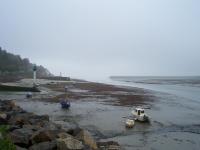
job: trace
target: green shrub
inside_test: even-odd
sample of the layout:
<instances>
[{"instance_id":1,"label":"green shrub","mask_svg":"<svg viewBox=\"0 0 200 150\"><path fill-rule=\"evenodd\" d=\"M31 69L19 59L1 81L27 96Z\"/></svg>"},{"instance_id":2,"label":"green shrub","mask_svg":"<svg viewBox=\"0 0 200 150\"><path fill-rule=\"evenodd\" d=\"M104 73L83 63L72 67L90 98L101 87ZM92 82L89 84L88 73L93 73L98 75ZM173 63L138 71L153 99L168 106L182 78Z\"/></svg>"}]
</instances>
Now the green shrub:
<instances>
[{"instance_id":1,"label":"green shrub","mask_svg":"<svg viewBox=\"0 0 200 150\"><path fill-rule=\"evenodd\" d=\"M0 150L16 150L16 149L15 145L11 142L11 140L6 137L7 138L0 139Z\"/></svg>"},{"instance_id":2,"label":"green shrub","mask_svg":"<svg viewBox=\"0 0 200 150\"><path fill-rule=\"evenodd\" d=\"M9 128L9 126L7 125L0 125L0 132L3 136L8 132Z\"/></svg>"},{"instance_id":3,"label":"green shrub","mask_svg":"<svg viewBox=\"0 0 200 150\"><path fill-rule=\"evenodd\" d=\"M0 140L0 150L16 150L16 148L14 144L12 142L7 136L7 131L8 133L9 126L5 125L1 125L0 128L0 133L2 136L2 138Z\"/></svg>"}]
</instances>

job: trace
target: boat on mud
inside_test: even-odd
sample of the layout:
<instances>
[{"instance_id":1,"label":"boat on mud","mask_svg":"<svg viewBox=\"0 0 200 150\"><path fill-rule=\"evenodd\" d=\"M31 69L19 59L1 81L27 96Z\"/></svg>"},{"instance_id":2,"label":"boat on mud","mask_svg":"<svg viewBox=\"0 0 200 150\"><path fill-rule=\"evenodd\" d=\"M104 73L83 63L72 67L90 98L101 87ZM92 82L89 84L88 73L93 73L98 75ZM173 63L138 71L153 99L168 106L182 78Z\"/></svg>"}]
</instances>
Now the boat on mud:
<instances>
[{"instance_id":1,"label":"boat on mud","mask_svg":"<svg viewBox=\"0 0 200 150\"><path fill-rule=\"evenodd\" d=\"M134 110L131 112L135 120L142 122L149 122L150 120L149 121L149 116L146 114L144 109L140 107L136 107L135 110Z\"/></svg>"},{"instance_id":2,"label":"boat on mud","mask_svg":"<svg viewBox=\"0 0 200 150\"><path fill-rule=\"evenodd\" d=\"M68 87L66 85L64 91L65 89L65 99L61 100L60 102L61 106L63 109L67 109L71 106L70 103L70 102L67 97L67 91Z\"/></svg>"},{"instance_id":3,"label":"boat on mud","mask_svg":"<svg viewBox=\"0 0 200 150\"><path fill-rule=\"evenodd\" d=\"M127 119L125 123L126 127L129 128L133 128L133 127L135 123L136 122L132 119Z\"/></svg>"},{"instance_id":4,"label":"boat on mud","mask_svg":"<svg viewBox=\"0 0 200 150\"><path fill-rule=\"evenodd\" d=\"M69 101L65 99L66 100L61 100L60 103L62 108L67 109L71 106L70 103L70 101Z\"/></svg>"},{"instance_id":5,"label":"boat on mud","mask_svg":"<svg viewBox=\"0 0 200 150\"><path fill-rule=\"evenodd\" d=\"M32 98L32 94L33 93L29 92L26 94L26 98Z\"/></svg>"}]
</instances>

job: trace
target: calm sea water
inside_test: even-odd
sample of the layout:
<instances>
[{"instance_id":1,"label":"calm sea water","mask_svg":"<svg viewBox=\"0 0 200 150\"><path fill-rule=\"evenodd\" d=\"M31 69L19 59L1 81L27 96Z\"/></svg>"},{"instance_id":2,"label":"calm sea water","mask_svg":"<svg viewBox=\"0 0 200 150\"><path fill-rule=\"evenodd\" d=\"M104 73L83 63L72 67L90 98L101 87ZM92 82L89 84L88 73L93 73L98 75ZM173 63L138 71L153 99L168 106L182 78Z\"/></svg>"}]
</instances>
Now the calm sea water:
<instances>
[{"instance_id":1,"label":"calm sea water","mask_svg":"<svg viewBox=\"0 0 200 150\"><path fill-rule=\"evenodd\" d=\"M115 84L131 86L143 88L151 90L160 92L164 92L170 94L186 98L197 101L200 101L200 76L173 77L142 77L137 76L133 77L111 77L109 82Z\"/></svg>"}]
</instances>

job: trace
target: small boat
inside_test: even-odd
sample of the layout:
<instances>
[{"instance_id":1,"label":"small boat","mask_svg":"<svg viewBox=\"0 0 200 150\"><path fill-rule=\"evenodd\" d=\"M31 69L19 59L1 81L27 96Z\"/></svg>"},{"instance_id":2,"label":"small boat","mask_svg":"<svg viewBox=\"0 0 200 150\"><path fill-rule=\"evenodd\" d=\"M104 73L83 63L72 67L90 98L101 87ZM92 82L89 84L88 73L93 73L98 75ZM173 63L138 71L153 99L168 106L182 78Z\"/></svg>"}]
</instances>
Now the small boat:
<instances>
[{"instance_id":1,"label":"small boat","mask_svg":"<svg viewBox=\"0 0 200 150\"><path fill-rule=\"evenodd\" d=\"M26 94L26 98L32 98L32 94L33 93L29 92Z\"/></svg>"},{"instance_id":2,"label":"small boat","mask_svg":"<svg viewBox=\"0 0 200 150\"><path fill-rule=\"evenodd\" d=\"M149 116L145 113L144 109L140 107L136 107L135 110L134 110L131 112L135 119L136 120L142 122L149 122Z\"/></svg>"},{"instance_id":3,"label":"small boat","mask_svg":"<svg viewBox=\"0 0 200 150\"><path fill-rule=\"evenodd\" d=\"M125 123L126 127L128 128L132 128L134 126L135 122L133 119L127 119Z\"/></svg>"},{"instance_id":4,"label":"small boat","mask_svg":"<svg viewBox=\"0 0 200 150\"><path fill-rule=\"evenodd\" d=\"M62 108L68 109L70 106L70 102L67 100L62 100L60 103Z\"/></svg>"},{"instance_id":5,"label":"small boat","mask_svg":"<svg viewBox=\"0 0 200 150\"><path fill-rule=\"evenodd\" d=\"M61 100L60 103L62 108L67 109L70 107L70 102L67 98L67 86L65 86L65 99Z\"/></svg>"}]
</instances>

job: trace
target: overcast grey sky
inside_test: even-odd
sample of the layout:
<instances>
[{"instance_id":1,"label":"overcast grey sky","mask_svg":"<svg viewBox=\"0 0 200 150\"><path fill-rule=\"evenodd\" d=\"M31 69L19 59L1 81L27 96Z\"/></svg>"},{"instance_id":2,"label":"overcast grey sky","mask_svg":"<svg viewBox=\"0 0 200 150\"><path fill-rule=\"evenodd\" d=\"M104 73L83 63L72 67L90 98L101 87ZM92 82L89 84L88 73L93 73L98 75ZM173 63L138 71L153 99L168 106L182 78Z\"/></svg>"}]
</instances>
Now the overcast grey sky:
<instances>
[{"instance_id":1,"label":"overcast grey sky","mask_svg":"<svg viewBox=\"0 0 200 150\"><path fill-rule=\"evenodd\" d=\"M100 77L114 75L200 75L200 0L0 0L0 46L8 51L19 54L23 57L28 57L33 62L44 65L52 72L56 74L62 73L75 77L87 78L94 77Z\"/></svg>"}]
</instances>

